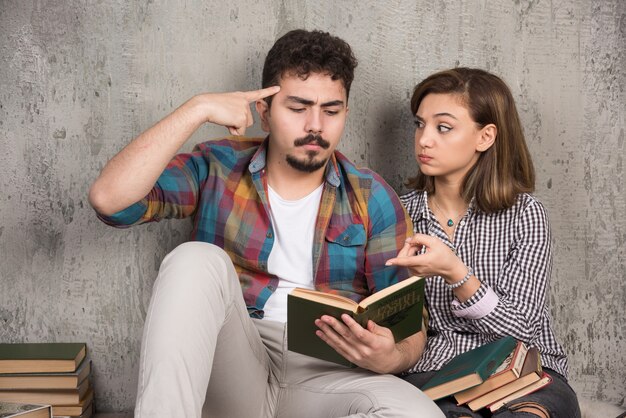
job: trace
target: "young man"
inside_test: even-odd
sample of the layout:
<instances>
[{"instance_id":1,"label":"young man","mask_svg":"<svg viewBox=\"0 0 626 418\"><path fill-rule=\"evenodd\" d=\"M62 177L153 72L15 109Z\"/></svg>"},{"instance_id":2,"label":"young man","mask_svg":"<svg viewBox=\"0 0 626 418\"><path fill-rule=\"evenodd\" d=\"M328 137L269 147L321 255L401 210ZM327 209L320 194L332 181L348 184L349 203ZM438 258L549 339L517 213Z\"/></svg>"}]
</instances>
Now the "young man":
<instances>
[{"instance_id":1,"label":"young man","mask_svg":"<svg viewBox=\"0 0 626 418\"><path fill-rule=\"evenodd\" d=\"M406 272L384 264L398 253L412 227L395 193L376 173L357 168L335 150L345 126L349 90L356 61L347 43L324 32L296 30L281 37L269 52L263 69L263 90L222 94L202 94L194 97L130 143L106 165L90 190L90 201L103 221L118 227L166 218L194 216L193 242L180 245L163 260L154 288L143 335L136 416L190 416L251 417L416 416L442 416L437 407L420 391L388 373L398 373L413 365L423 350L424 337L421 332L395 344L389 330L370 323L366 330L347 317L342 322L326 316L316 322L322 339L361 368L349 369L286 350L286 296L293 287L310 287L359 299L406 277ZM239 137L253 122L249 103L254 102L268 136L265 140L240 137L199 144L191 154L174 155L197 128L206 122L222 125Z\"/></svg>"}]
</instances>

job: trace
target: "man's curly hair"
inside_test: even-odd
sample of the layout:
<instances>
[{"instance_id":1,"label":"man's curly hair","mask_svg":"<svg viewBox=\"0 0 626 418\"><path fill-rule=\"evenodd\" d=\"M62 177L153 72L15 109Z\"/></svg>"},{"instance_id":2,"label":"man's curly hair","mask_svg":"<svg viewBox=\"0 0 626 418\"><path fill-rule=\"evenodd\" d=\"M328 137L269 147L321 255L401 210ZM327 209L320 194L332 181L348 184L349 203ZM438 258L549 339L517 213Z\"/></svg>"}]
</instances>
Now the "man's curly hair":
<instances>
[{"instance_id":1,"label":"man's curly hair","mask_svg":"<svg viewBox=\"0 0 626 418\"><path fill-rule=\"evenodd\" d=\"M270 86L279 85L280 78L286 75L295 75L305 80L312 73L328 74L333 80L340 80L345 88L347 97L349 96L350 87L354 77L354 70L357 65L357 61L349 45L343 40L328 33L317 30L311 31L297 29L289 32L278 39L270 50L265 60L262 77L262 87L265 88ZM266 101L271 105L271 95Z\"/></svg>"}]
</instances>

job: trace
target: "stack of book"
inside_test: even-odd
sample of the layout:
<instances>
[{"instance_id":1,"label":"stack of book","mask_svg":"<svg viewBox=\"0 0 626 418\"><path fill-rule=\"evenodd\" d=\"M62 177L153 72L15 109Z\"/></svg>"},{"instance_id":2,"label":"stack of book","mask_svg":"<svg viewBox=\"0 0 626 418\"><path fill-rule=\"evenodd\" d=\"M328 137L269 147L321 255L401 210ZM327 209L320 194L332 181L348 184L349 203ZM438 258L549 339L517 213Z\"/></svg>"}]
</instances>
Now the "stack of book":
<instances>
[{"instance_id":1,"label":"stack of book","mask_svg":"<svg viewBox=\"0 0 626 418\"><path fill-rule=\"evenodd\" d=\"M52 417L75 417L88 418L93 414L93 402L94 392L90 382L91 368L91 361L86 358L86 345L82 343L27 343L23 344L0 344L0 403L21 403L51 405Z\"/></svg>"},{"instance_id":2,"label":"stack of book","mask_svg":"<svg viewBox=\"0 0 626 418\"><path fill-rule=\"evenodd\" d=\"M434 400L453 395L458 405L466 404L473 412L488 407L493 413L508 402L538 390L551 383L551 377L542 370L540 355L536 348L529 348L522 342L510 337L505 337L501 339L458 355L438 371L422 388L423 392Z\"/></svg>"}]
</instances>

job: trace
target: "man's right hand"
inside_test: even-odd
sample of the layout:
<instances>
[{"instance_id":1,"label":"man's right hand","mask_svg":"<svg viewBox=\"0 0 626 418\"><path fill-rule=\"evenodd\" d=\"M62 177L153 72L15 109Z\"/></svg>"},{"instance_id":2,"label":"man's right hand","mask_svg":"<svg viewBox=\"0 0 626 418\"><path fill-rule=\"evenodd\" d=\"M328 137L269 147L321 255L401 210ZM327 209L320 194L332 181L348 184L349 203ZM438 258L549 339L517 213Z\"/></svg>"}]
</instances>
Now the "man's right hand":
<instances>
[{"instance_id":1,"label":"man's right hand","mask_svg":"<svg viewBox=\"0 0 626 418\"><path fill-rule=\"evenodd\" d=\"M278 85L263 89L254 91L214 94L208 93L195 96L156 124L139 135L107 163L89 191L89 202L100 214L111 215L135 203L147 195L163 171L182 146L201 125L208 122L227 127L231 135L243 135L247 127L254 123L250 107L251 103L275 94L281 89Z\"/></svg>"},{"instance_id":2,"label":"man's right hand","mask_svg":"<svg viewBox=\"0 0 626 418\"><path fill-rule=\"evenodd\" d=\"M253 91L225 93L208 93L198 96L198 99L206 104L207 108L208 117L205 121L227 127L231 135L244 135L246 128L252 125L254 121L250 108L250 104L257 101L278 93L280 89L279 85Z\"/></svg>"}]
</instances>

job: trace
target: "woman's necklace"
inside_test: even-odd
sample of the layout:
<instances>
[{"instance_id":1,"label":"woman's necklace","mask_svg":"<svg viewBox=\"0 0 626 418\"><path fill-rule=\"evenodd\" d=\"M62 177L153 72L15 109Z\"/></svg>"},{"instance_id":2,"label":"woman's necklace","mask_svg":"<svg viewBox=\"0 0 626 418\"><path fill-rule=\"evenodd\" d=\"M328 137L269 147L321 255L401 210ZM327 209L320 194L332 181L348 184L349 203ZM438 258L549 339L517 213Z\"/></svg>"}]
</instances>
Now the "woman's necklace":
<instances>
[{"instance_id":1,"label":"woman's necklace","mask_svg":"<svg viewBox=\"0 0 626 418\"><path fill-rule=\"evenodd\" d=\"M466 211L466 209L462 212L456 217L455 218L447 216L447 215L438 204L434 198L431 198L431 200L437 208L440 213L445 217L449 217L446 223L448 227L453 228L458 221L459 221ZM456 219L456 223L455 221L454 219Z\"/></svg>"}]
</instances>

